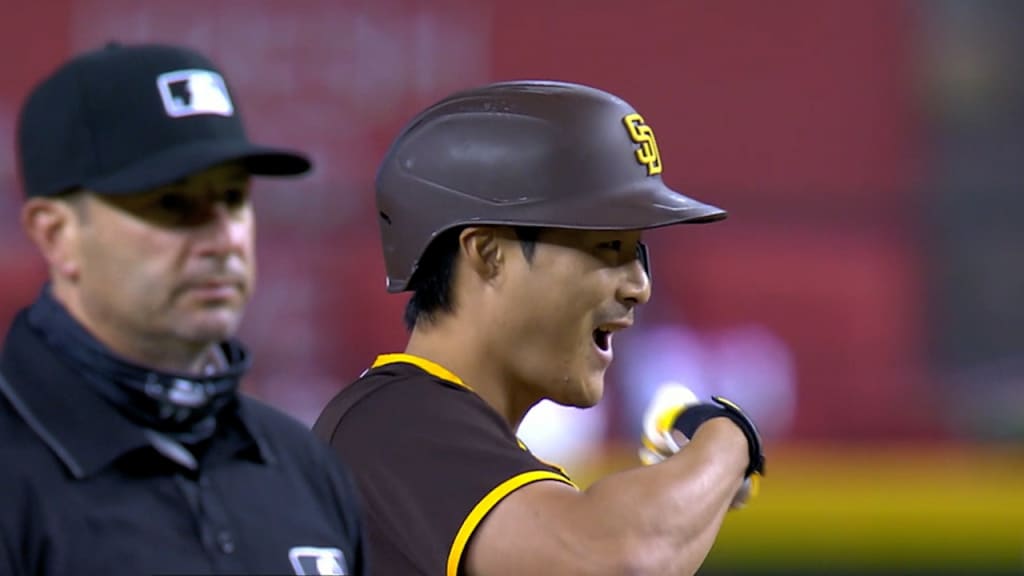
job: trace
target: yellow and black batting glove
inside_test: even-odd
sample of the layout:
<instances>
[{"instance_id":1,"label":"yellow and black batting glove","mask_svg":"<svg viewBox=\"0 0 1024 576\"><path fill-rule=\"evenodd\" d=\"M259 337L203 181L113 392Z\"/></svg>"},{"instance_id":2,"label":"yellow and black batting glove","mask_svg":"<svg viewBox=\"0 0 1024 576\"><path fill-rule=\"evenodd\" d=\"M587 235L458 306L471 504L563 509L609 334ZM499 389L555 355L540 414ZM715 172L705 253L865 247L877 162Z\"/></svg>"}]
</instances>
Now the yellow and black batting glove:
<instances>
[{"instance_id":1,"label":"yellow and black batting glove","mask_svg":"<svg viewBox=\"0 0 1024 576\"><path fill-rule=\"evenodd\" d=\"M643 417L641 443L639 454L640 460L647 465L658 463L679 451L689 440L674 429L675 418L687 407L701 403L696 395L684 386L676 384L668 384L658 388L647 407Z\"/></svg>"},{"instance_id":2,"label":"yellow and black batting glove","mask_svg":"<svg viewBox=\"0 0 1024 576\"><path fill-rule=\"evenodd\" d=\"M642 441L639 455L642 462L647 465L655 464L680 451L703 423L715 417L729 417L741 430L748 440L749 460L743 484L732 502L732 508L739 508L756 495L759 489L760 480L764 473L765 459L760 435L753 421L735 403L718 396L712 396L712 403L701 402L693 392L680 384L662 386L655 394L644 415Z\"/></svg>"}]
</instances>

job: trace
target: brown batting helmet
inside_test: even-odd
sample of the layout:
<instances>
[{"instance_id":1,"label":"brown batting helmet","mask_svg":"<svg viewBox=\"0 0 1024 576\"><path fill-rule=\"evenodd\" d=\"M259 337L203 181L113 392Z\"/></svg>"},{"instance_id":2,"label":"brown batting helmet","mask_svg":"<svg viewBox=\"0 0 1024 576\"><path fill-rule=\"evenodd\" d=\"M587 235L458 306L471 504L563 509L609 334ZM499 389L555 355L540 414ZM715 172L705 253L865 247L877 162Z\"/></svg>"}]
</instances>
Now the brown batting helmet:
<instances>
[{"instance_id":1,"label":"brown batting helmet","mask_svg":"<svg viewBox=\"0 0 1024 576\"><path fill-rule=\"evenodd\" d=\"M443 231L460 226L485 224L561 228L619 230L647 229L675 224L712 222L724 218L727 212L678 193L662 183L662 158L652 130L629 104L612 94L584 85L544 81L501 82L453 94L420 113L400 133L383 160L376 179L377 201L389 292L405 291L428 244Z\"/></svg>"}]
</instances>

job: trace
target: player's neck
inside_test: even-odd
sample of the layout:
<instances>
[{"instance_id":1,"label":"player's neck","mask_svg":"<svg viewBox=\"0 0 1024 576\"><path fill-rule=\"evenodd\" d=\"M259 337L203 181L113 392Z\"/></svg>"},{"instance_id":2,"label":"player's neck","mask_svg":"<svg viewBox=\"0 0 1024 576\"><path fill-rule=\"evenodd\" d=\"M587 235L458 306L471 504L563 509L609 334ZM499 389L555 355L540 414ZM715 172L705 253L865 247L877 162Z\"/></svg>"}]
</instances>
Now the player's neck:
<instances>
[{"instance_id":1,"label":"player's neck","mask_svg":"<svg viewBox=\"0 0 1024 576\"><path fill-rule=\"evenodd\" d=\"M517 429L525 414L539 399L522 394L526 389L505 377L501 364L494 361L501 356L487 350L485 340L474 333L474 327L442 321L414 329L407 345L405 352L431 361L443 367L458 377L464 384L475 392L505 420L513 430Z\"/></svg>"}]
</instances>

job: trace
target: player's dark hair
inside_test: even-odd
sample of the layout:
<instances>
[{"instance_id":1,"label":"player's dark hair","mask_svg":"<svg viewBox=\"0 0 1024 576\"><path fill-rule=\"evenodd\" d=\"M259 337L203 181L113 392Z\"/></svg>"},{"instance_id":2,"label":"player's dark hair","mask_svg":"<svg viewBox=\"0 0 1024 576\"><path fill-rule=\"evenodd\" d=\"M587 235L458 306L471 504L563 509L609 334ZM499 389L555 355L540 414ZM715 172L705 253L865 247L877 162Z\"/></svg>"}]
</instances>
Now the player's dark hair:
<instances>
[{"instance_id":1,"label":"player's dark hair","mask_svg":"<svg viewBox=\"0 0 1024 576\"><path fill-rule=\"evenodd\" d=\"M419 320L433 321L437 314L452 312L454 305L452 290L452 282L455 262L459 249L459 236L464 228L460 227L444 231L430 243L420 260L416 271L410 280L409 285L413 292L405 308L404 319L407 329L411 331ZM514 228L526 261L532 260L541 228L529 227Z\"/></svg>"}]
</instances>

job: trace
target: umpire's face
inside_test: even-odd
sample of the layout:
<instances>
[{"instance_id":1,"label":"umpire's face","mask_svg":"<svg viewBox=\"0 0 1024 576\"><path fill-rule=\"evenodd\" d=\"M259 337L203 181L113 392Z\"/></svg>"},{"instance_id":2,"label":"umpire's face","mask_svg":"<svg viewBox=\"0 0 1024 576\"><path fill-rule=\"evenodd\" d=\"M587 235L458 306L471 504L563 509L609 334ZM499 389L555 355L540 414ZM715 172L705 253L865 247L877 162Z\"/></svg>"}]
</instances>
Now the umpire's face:
<instances>
[{"instance_id":1,"label":"umpire's face","mask_svg":"<svg viewBox=\"0 0 1024 576\"><path fill-rule=\"evenodd\" d=\"M25 207L26 226L48 229L52 240L40 242L38 231L32 234L48 254L55 293L78 320L108 346L133 360L144 361L143 348L175 350L183 346L201 349L235 333L254 284L254 227L249 176L238 164L220 165L157 189L129 195L101 196L83 190L65 201L39 200L43 207Z\"/></svg>"},{"instance_id":2,"label":"umpire's face","mask_svg":"<svg viewBox=\"0 0 1024 576\"><path fill-rule=\"evenodd\" d=\"M515 372L511 378L534 388L540 395L566 405L588 407L598 402L603 394L605 373L613 357L613 333L632 325L635 307L648 301L651 281L637 256L640 231L601 231L550 229L541 232L531 258L512 248L507 249L502 281L498 284L501 292L499 317L488 319L503 333L505 362Z\"/></svg>"}]
</instances>

